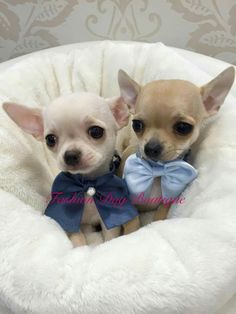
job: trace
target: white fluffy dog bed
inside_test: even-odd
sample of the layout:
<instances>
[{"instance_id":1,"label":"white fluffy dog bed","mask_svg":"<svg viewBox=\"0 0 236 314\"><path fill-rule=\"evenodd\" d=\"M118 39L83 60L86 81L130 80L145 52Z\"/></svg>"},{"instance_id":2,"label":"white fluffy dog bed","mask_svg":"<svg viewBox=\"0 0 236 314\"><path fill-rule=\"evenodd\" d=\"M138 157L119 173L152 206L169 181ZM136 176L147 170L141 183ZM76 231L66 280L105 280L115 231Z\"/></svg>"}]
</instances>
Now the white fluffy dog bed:
<instances>
[{"instance_id":1,"label":"white fluffy dog bed","mask_svg":"<svg viewBox=\"0 0 236 314\"><path fill-rule=\"evenodd\" d=\"M236 309L233 297L236 291L236 174L236 102L231 93L214 122L203 130L203 135L197 147L195 165L199 172L199 176L185 193L186 201L171 211L169 220L153 223L128 236L122 237L95 247L83 247L74 249L65 234L55 222L42 215L45 205L45 199L49 193L52 181L58 170L46 147L21 131L7 116L1 107L0 116L0 209L0 314L15 313L65 314L69 313L98 314L123 314L142 313L148 314L197 313L235 313ZM199 85L205 83L213 77L205 72L162 44L124 43L102 42L80 47L69 53L51 53L37 54L20 62L0 75L0 101L13 100L32 107L48 105L50 101L60 95L80 90L90 91L106 96L118 95L117 72L120 67L141 83L161 78L178 78L187 79ZM223 306L231 299L229 305Z\"/></svg>"}]
</instances>

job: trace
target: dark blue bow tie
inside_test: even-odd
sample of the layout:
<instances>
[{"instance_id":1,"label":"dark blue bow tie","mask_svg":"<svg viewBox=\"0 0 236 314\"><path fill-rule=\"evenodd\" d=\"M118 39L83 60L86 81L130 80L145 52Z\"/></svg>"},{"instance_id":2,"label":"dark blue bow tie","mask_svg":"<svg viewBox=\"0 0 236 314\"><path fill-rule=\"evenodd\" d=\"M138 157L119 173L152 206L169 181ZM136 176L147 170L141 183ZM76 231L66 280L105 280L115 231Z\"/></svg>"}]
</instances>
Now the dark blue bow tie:
<instances>
[{"instance_id":1,"label":"dark blue bow tie","mask_svg":"<svg viewBox=\"0 0 236 314\"><path fill-rule=\"evenodd\" d=\"M136 217L138 213L131 203L129 198L128 191L124 180L114 175L113 171L108 173L93 180L87 179L78 174L74 175L66 172L61 172L55 179L52 188L52 198L46 209L45 214L58 222L65 231L70 232L79 232L85 201L85 196L87 199L92 196L99 213L107 229L110 229L121 225ZM113 200L123 200L122 205L112 201Z\"/></svg>"}]
</instances>

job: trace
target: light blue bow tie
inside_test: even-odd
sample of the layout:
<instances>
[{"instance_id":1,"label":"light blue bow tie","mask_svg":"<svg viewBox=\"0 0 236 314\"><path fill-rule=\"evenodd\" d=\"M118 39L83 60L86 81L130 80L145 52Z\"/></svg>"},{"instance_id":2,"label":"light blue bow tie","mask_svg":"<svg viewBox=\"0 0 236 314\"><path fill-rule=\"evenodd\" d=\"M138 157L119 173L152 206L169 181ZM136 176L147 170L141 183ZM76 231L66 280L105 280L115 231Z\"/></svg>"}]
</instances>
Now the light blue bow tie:
<instances>
[{"instance_id":1,"label":"light blue bow tie","mask_svg":"<svg viewBox=\"0 0 236 314\"><path fill-rule=\"evenodd\" d=\"M154 162L145 160L141 158L135 154L132 154L126 161L124 169L124 178L126 181L129 191L131 195L136 196L141 193L145 193L146 197L148 192L150 193L153 182L155 177L161 177L161 186L162 196L168 198L176 198L183 192L187 185L191 182L196 178L198 173L196 169L188 163L180 159L175 160L166 162Z\"/></svg>"}]
</instances>

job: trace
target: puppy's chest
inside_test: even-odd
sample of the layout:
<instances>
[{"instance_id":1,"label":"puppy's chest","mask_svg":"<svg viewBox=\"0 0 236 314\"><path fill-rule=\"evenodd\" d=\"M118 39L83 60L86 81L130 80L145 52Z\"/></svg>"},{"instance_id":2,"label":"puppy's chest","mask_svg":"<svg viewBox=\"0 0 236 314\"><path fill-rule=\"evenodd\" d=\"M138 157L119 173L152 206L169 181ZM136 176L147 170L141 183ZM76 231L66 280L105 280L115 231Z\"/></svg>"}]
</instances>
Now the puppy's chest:
<instances>
[{"instance_id":1,"label":"puppy's chest","mask_svg":"<svg viewBox=\"0 0 236 314\"><path fill-rule=\"evenodd\" d=\"M92 197L88 197L85 193L84 197L87 201L89 198L89 202L86 201L84 205L83 214L81 223L84 224L88 224L95 225L99 223L101 219L97 208Z\"/></svg>"},{"instance_id":2,"label":"puppy's chest","mask_svg":"<svg viewBox=\"0 0 236 314\"><path fill-rule=\"evenodd\" d=\"M158 177L159 178L155 178L154 180L150 194L149 198L150 196L150 198L159 197L161 196L161 179Z\"/></svg>"},{"instance_id":3,"label":"puppy's chest","mask_svg":"<svg viewBox=\"0 0 236 314\"><path fill-rule=\"evenodd\" d=\"M151 199L153 198L157 198L161 196L162 195L161 188L161 179L159 178L155 178L153 183L149 198ZM157 208L158 204L155 204L155 201L153 204L149 204L148 207L148 209L153 209Z\"/></svg>"},{"instance_id":4,"label":"puppy's chest","mask_svg":"<svg viewBox=\"0 0 236 314\"><path fill-rule=\"evenodd\" d=\"M153 182L153 184L149 195L146 197L147 203L140 206L139 205L139 209L143 211L152 210L156 209L158 206L159 205L157 201L156 203L155 200L152 204L151 200L157 198L161 197L162 194L161 189L161 179L159 178L155 178Z\"/></svg>"}]
</instances>

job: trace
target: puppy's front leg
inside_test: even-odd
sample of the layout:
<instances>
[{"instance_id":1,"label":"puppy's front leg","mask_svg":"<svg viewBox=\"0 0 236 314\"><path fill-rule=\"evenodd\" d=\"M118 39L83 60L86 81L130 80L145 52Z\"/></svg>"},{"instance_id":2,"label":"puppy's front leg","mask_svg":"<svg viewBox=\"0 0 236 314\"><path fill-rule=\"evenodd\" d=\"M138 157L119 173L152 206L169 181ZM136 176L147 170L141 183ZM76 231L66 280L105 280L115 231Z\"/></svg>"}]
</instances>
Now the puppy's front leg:
<instances>
[{"instance_id":1,"label":"puppy's front leg","mask_svg":"<svg viewBox=\"0 0 236 314\"><path fill-rule=\"evenodd\" d=\"M86 239L83 233L82 232L79 232L75 233L67 233L68 236L72 243L74 247L77 247L87 245Z\"/></svg>"},{"instance_id":2,"label":"puppy's front leg","mask_svg":"<svg viewBox=\"0 0 236 314\"><path fill-rule=\"evenodd\" d=\"M103 238L105 242L113 239L114 238L119 237L121 233L121 229L120 227L116 227L109 230L107 229L106 228L103 222L101 221L102 232Z\"/></svg>"},{"instance_id":3,"label":"puppy's front leg","mask_svg":"<svg viewBox=\"0 0 236 314\"><path fill-rule=\"evenodd\" d=\"M170 206L171 205L167 205L161 204L155 212L154 217L153 221L154 219L154 221L163 220L167 218L168 213Z\"/></svg>"},{"instance_id":4,"label":"puppy's front leg","mask_svg":"<svg viewBox=\"0 0 236 314\"><path fill-rule=\"evenodd\" d=\"M140 227L140 220L138 215L137 217L136 217L130 221L123 225L123 234L126 235L135 231L139 229Z\"/></svg>"}]
</instances>

